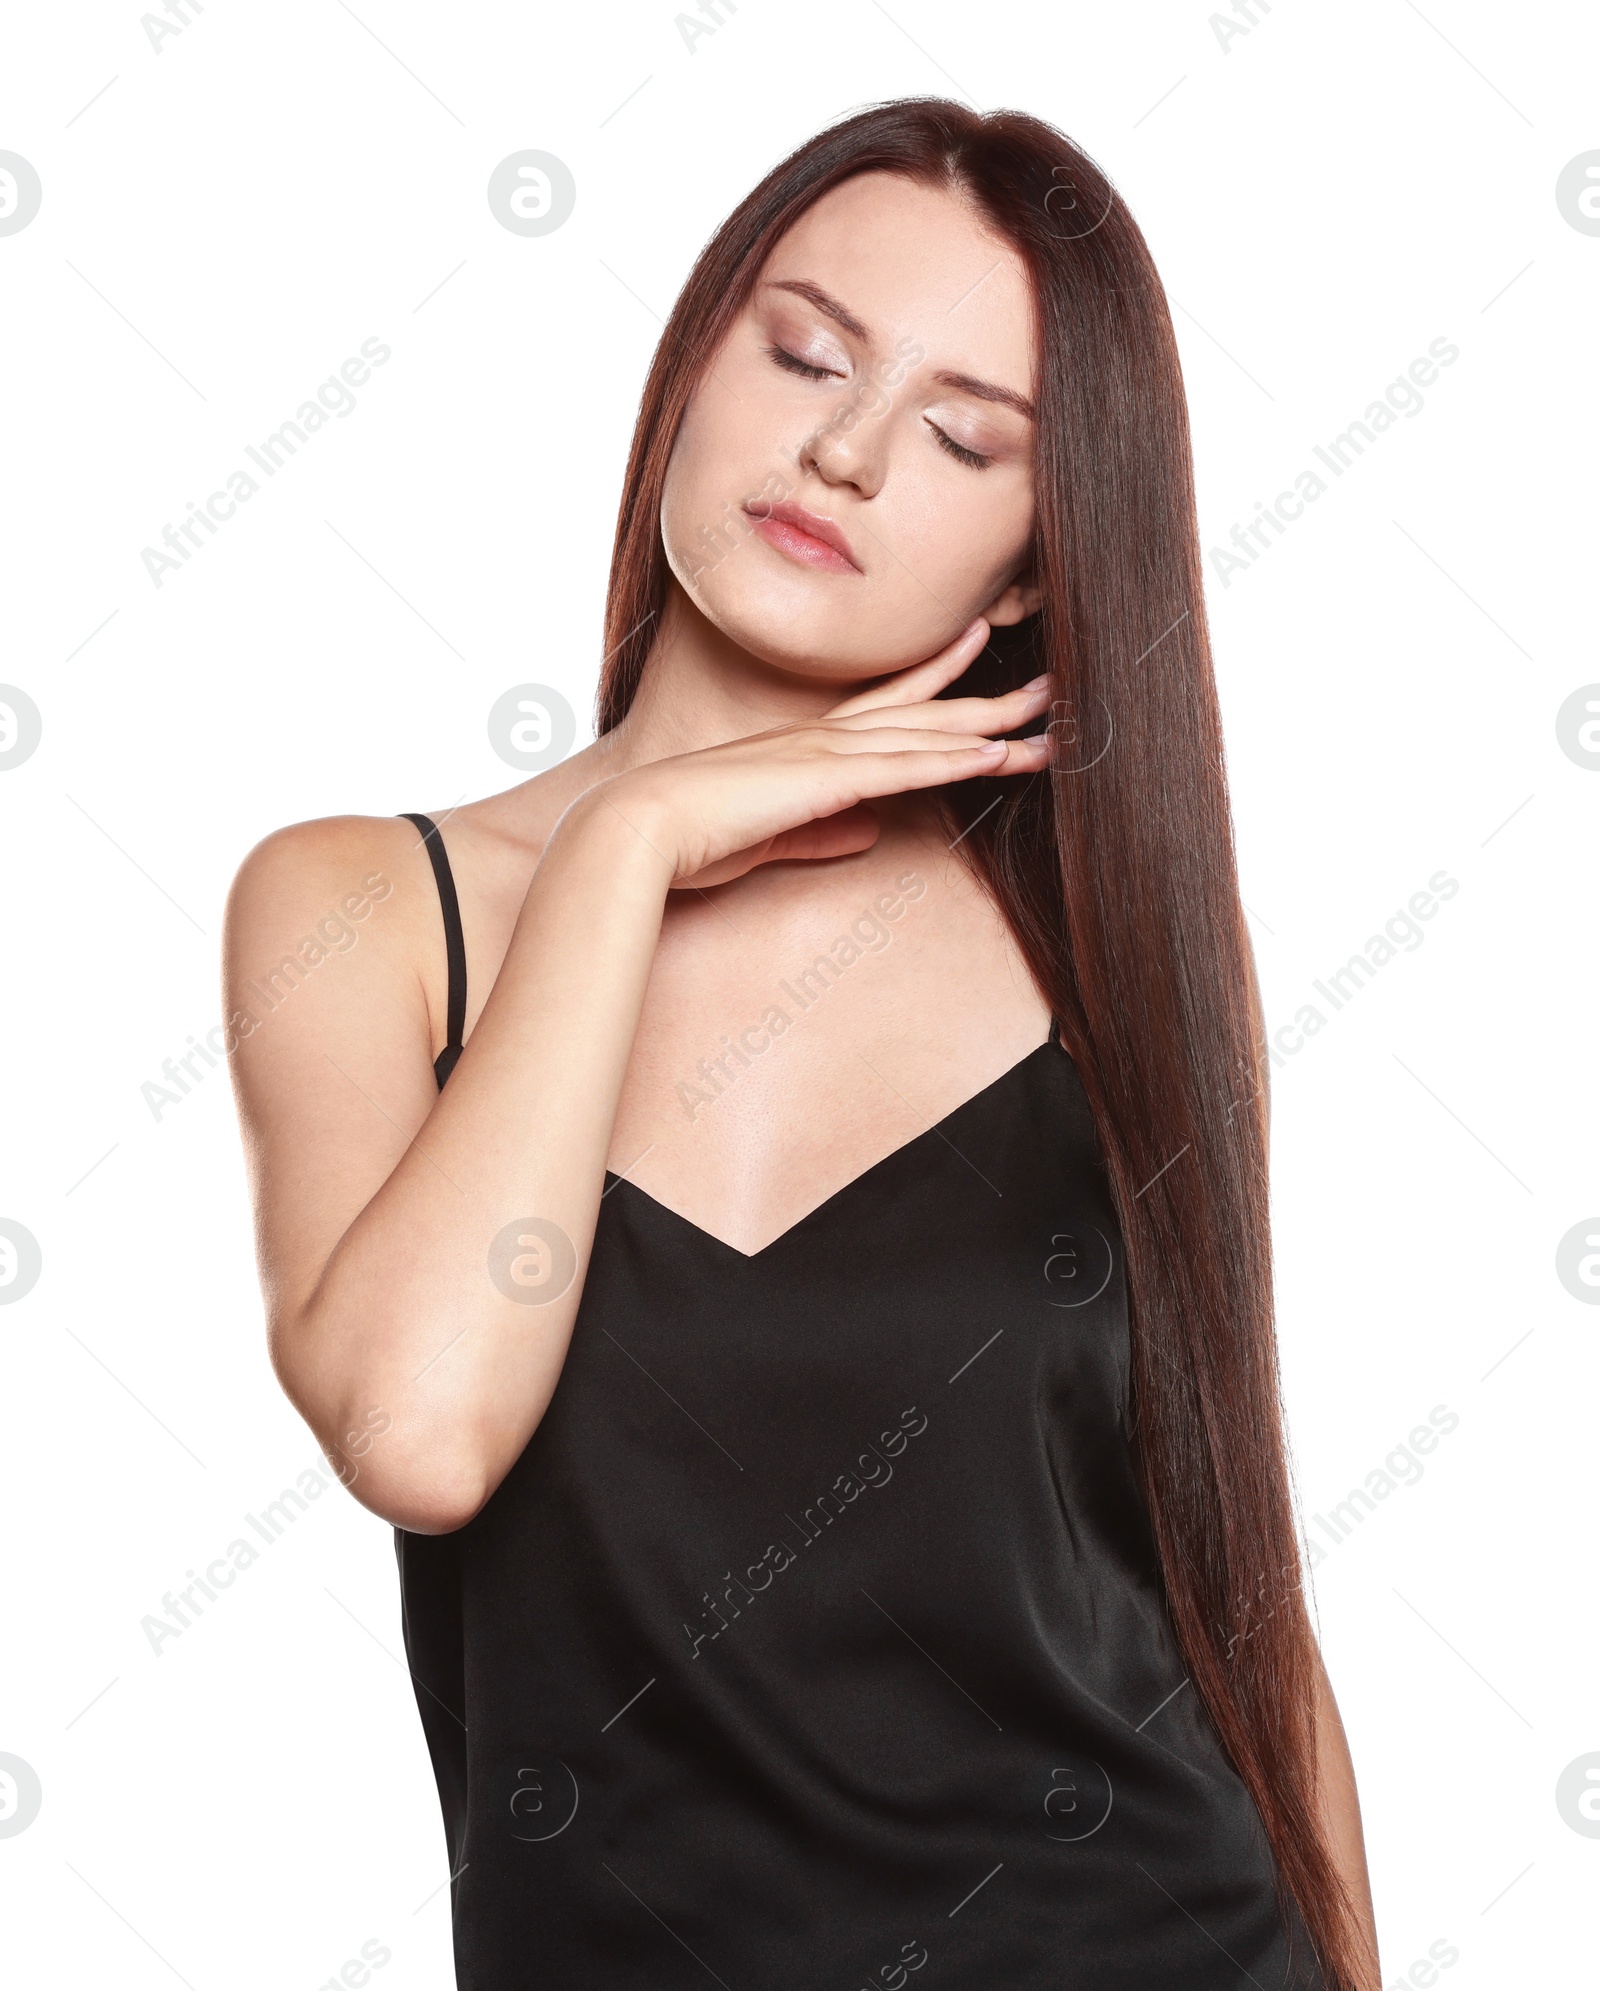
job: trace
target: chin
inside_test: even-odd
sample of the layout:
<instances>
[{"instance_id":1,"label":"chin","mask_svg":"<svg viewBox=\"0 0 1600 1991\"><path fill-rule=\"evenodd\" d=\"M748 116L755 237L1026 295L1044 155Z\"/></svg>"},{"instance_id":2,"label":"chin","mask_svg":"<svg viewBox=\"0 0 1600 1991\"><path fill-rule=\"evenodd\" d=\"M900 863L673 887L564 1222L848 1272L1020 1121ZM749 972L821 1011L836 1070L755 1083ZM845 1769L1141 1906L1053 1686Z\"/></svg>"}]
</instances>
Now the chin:
<instances>
[{"instance_id":1,"label":"chin","mask_svg":"<svg viewBox=\"0 0 1600 1991\"><path fill-rule=\"evenodd\" d=\"M794 675L847 687L911 665L935 650L957 632L920 628L902 605L861 598L872 584L846 577L762 572L753 558L757 546L742 546L716 567L704 567L691 579L691 564L669 553L669 564L689 602L728 640L762 662Z\"/></svg>"}]
</instances>

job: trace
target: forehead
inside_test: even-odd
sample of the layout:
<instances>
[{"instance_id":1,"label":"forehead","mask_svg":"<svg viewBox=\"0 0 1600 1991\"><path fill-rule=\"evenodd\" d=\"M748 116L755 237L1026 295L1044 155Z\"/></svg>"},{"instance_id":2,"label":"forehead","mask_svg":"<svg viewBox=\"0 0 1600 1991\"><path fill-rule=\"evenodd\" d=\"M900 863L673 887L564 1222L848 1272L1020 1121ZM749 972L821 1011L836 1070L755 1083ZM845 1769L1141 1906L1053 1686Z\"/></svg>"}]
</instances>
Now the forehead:
<instances>
[{"instance_id":1,"label":"forehead","mask_svg":"<svg viewBox=\"0 0 1600 1991\"><path fill-rule=\"evenodd\" d=\"M762 274L767 282L809 279L863 320L886 349L905 335L917 340L932 363L995 378L1026 393L1033 389L1034 317L1028 274L1021 258L963 194L922 185L895 174L874 171L846 182L821 197L777 243Z\"/></svg>"}]
</instances>

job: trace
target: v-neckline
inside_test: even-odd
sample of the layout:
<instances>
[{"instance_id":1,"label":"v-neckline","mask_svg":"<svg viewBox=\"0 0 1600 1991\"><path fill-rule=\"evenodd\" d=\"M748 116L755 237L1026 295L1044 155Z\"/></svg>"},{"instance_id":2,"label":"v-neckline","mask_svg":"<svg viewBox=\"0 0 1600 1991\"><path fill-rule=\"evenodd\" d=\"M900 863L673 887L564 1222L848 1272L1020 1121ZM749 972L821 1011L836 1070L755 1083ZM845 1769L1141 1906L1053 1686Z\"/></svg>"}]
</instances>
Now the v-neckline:
<instances>
[{"instance_id":1,"label":"v-neckline","mask_svg":"<svg viewBox=\"0 0 1600 1991\"><path fill-rule=\"evenodd\" d=\"M885 1168L901 1160L925 1141L945 1137L944 1130L958 1117L1000 1089L1051 1049L1070 1059L1053 1028L1049 1037L938 1120L872 1163L813 1206L754 1252L745 1252L633 1183L628 1177L606 1170L605 1194L620 1186L675 1224L747 1266L763 1259Z\"/></svg>"}]
</instances>

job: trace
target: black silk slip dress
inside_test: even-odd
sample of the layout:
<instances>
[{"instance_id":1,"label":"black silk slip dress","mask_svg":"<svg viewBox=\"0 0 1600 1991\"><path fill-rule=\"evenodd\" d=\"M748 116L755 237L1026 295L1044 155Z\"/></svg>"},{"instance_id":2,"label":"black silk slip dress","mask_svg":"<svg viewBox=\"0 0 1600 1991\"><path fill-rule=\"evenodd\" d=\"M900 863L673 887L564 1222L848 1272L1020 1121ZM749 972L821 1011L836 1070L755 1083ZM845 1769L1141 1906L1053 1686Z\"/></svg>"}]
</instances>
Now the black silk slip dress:
<instances>
[{"instance_id":1,"label":"black silk slip dress","mask_svg":"<svg viewBox=\"0 0 1600 1991\"><path fill-rule=\"evenodd\" d=\"M1274 1864L1257 1811L1194 1695L1170 1622L1128 1436L1129 1353L1120 1237L1076 1065L1053 1037L925 1133L876 1163L753 1256L732 1249L619 1177L609 1175L570 1351L546 1414L505 1480L473 1522L448 1536L397 1533L407 1653L445 1813L459 1991L1064 1991L1303 1991L1323 1985L1298 1915L1291 1952L1277 1916ZM459 1052L465 995L458 913L441 836L416 815L441 888L452 974L442 1086Z\"/></svg>"}]
</instances>

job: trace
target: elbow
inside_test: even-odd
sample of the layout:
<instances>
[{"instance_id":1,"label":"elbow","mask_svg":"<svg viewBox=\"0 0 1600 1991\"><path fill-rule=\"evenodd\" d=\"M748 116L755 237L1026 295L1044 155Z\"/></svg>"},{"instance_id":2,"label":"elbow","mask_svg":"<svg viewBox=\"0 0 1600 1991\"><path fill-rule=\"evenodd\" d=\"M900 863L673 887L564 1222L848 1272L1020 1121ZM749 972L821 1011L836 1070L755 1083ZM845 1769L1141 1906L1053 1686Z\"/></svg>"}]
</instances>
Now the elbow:
<instances>
[{"instance_id":1,"label":"elbow","mask_svg":"<svg viewBox=\"0 0 1600 1991\"><path fill-rule=\"evenodd\" d=\"M419 1422L394 1415L371 1402L389 1395L378 1382L360 1388L316 1373L300 1356L304 1341L317 1336L293 1335L280 1324L268 1342L274 1369L285 1393L312 1431L335 1477L362 1506L399 1530L424 1535L449 1534L469 1524L490 1498L498 1481L476 1433L437 1419Z\"/></svg>"},{"instance_id":2,"label":"elbow","mask_svg":"<svg viewBox=\"0 0 1600 1991\"><path fill-rule=\"evenodd\" d=\"M496 1430L487 1431L460 1406L428 1404L407 1413L385 1407L405 1401L393 1378L370 1370L353 1376L348 1365L334 1371L316 1355L341 1336L304 1313L295 1322L274 1321L269 1328L269 1347L275 1373L291 1402L310 1427L337 1478L360 1504L395 1528L418 1535L445 1535L467 1526L486 1505L526 1439L507 1450Z\"/></svg>"},{"instance_id":3,"label":"elbow","mask_svg":"<svg viewBox=\"0 0 1600 1991\"><path fill-rule=\"evenodd\" d=\"M422 1462L392 1458L342 1475L349 1492L370 1511L402 1531L422 1535L445 1535L465 1527L483 1509L494 1490L477 1460L444 1461L436 1455Z\"/></svg>"}]
</instances>

